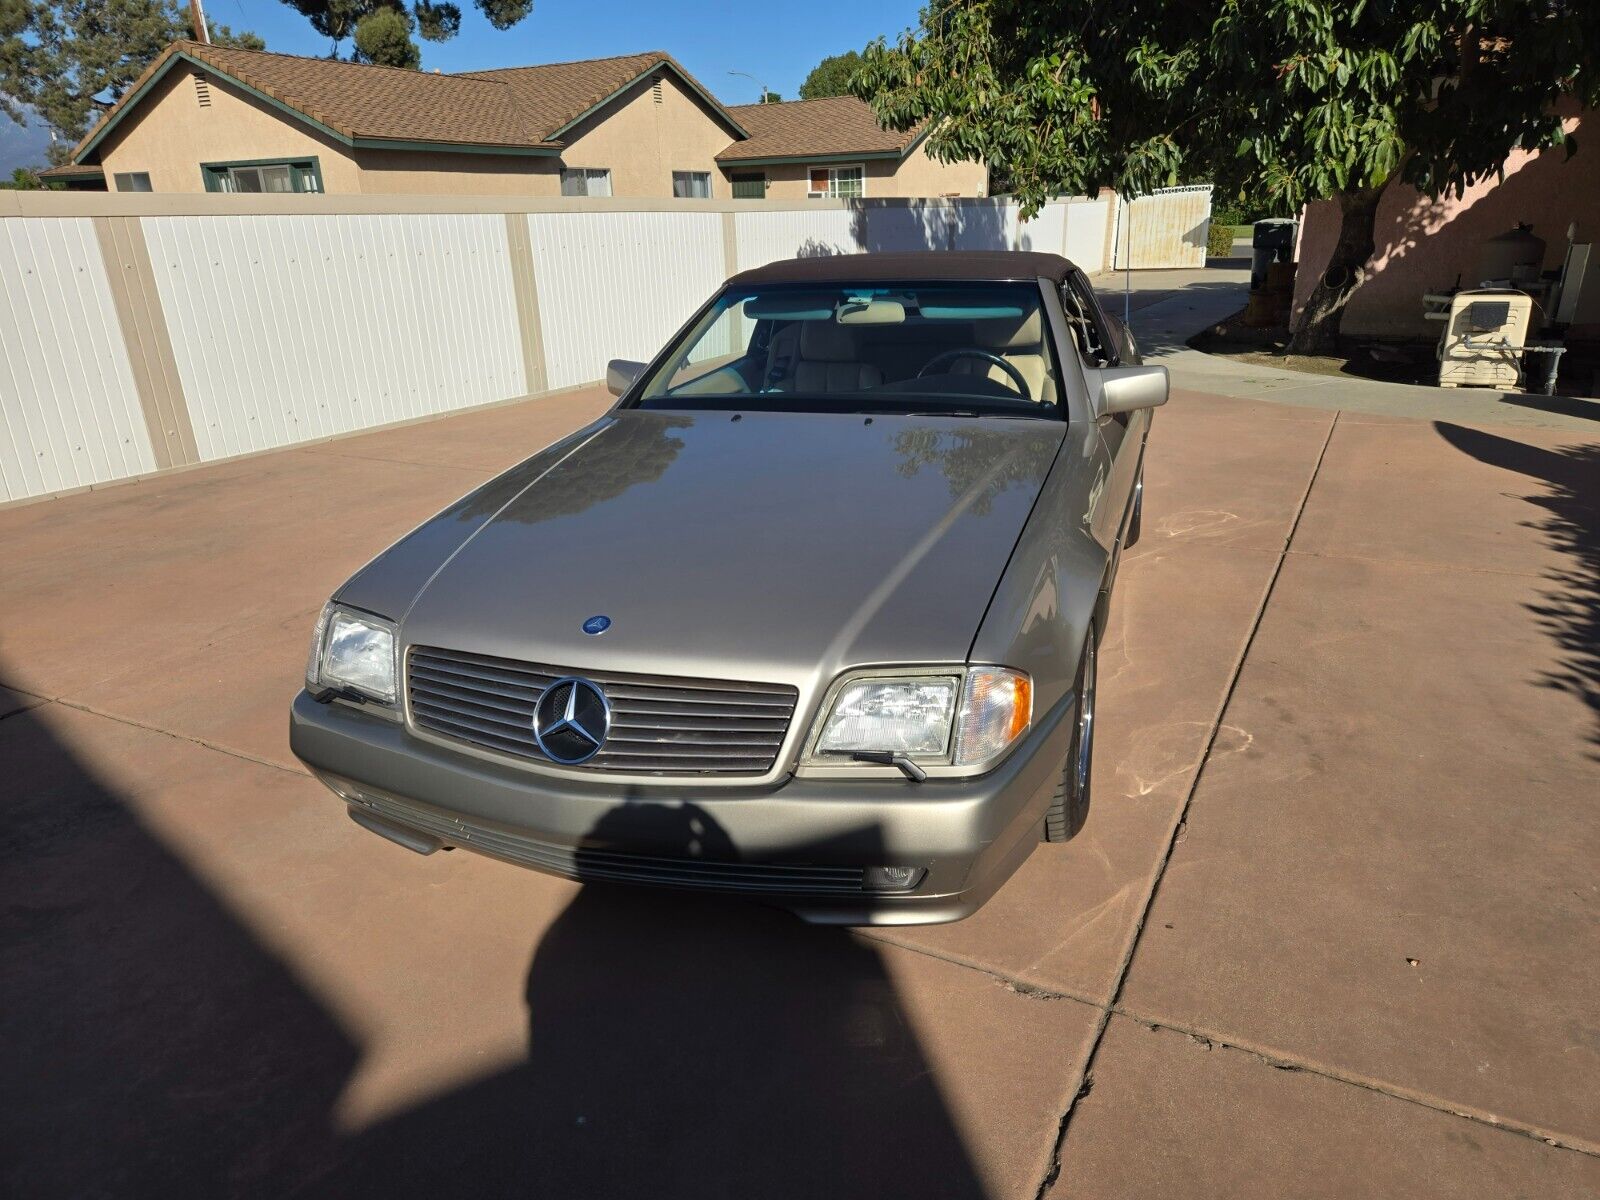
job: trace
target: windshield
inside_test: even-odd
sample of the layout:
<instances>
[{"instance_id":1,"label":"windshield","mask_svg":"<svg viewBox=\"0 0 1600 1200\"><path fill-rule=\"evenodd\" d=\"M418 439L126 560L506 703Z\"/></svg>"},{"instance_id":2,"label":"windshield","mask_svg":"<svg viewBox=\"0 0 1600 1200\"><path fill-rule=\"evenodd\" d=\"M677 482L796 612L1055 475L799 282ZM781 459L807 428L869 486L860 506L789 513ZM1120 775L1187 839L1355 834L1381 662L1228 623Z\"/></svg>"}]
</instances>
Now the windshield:
<instances>
[{"instance_id":1,"label":"windshield","mask_svg":"<svg viewBox=\"0 0 1600 1200\"><path fill-rule=\"evenodd\" d=\"M1058 371L1036 285L1023 283L857 287L774 287L728 291L671 349L660 368L648 377L636 405L643 408L802 411L1060 417Z\"/></svg>"}]
</instances>

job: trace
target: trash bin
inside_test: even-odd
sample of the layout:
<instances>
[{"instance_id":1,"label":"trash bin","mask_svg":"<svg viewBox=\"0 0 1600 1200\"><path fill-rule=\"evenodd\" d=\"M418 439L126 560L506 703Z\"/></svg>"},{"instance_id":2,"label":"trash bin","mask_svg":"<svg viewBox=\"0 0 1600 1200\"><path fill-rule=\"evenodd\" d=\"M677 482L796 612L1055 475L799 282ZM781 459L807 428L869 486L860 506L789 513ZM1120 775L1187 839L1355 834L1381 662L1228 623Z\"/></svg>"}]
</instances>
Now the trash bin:
<instances>
[{"instance_id":1,"label":"trash bin","mask_svg":"<svg viewBox=\"0 0 1600 1200\"><path fill-rule=\"evenodd\" d=\"M1287 218L1274 218L1257 221L1253 226L1251 286L1253 290L1263 287L1269 264L1276 262L1286 263L1292 261L1298 221Z\"/></svg>"}]
</instances>

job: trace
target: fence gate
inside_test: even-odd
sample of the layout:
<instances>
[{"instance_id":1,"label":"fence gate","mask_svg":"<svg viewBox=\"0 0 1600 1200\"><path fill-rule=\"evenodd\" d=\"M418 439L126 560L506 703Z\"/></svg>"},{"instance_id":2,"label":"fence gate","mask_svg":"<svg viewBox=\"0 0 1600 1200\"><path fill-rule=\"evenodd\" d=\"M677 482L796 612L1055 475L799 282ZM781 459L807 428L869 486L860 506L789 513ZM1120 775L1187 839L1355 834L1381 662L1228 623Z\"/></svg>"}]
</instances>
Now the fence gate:
<instances>
[{"instance_id":1,"label":"fence gate","mask_svg":"<svg viewBox=\"0 0 1600 1200\"><path fill-rule=\"evenodd\" d=\"M1211 210L1211 184L1160 189L1130 202L1119 200L1115 206L1114 269L1136 269L1204 267Z\"/></svg>"}]
</instances>

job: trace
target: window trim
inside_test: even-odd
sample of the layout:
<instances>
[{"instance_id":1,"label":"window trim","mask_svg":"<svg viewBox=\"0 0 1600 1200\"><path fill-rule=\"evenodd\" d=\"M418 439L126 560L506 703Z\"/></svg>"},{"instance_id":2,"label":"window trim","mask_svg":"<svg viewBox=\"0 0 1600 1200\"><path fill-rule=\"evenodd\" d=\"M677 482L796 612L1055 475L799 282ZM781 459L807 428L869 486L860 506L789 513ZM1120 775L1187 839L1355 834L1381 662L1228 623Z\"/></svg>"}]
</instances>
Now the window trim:
<instances>
[{"instance_id":1,"label":"window trim","mask_svg":"<svg viewBox=\"0 0 1600 1200\"><path fill-rule=\"evenodd\" d=\"M867 175L865 162L806 165L807 197L813 199L861 199L867 196ZM847 171L860 171L861 189L859 194L854 196L842 196L837 192L838 174ZM811 189L812 172L826 170L829 177L828 191L818 192Z\"/></svg>"},{"instance_id":2,"label":"window trim","mask_svg":"<svg viewBox=\"0 0 1600 1200\"><path fill-rule=\"evenodd\" d=\"M282 166L289 168L293 187L290 194L325 194L318 155L294 157L286 156L248 160L232 160L217 162L204 162L199 165L206 192L230 194L221 185L221 180L230 169L237 168ZM316 185L311 188L300 186L305 177L310 177Z\"/></svg>"},{"instance_id":3,"label":"window trim","mask_svg":"<svg viewBox=\"0 0 1600 1200\"><path fill-rule=\"evenodd\" d=\"M712 171L695 169L679 170L675 169L671 171L674 199L709 199L716 198ZM704 196L688 196L680 197L676 195L676 187L678 180L681 176L704 178L706 191Z\"/></svg>"},{"instance_id":4,"label":"window trim","mask_svg":"<svg viewBox=\"0 0 1600 1200\"><path fill-rule=\"evenodd\" d=\"M560 169L558 184L561 188L560 195L567 198L608 198L614 196L612 181L613 173L611 167L588 167L563 165ZM602 174L606 177L607 191L604 196L595 196L588 191L589 176ZM569 194L564 190L568 174L583 174L585 189L583 193Z\"/></svg>"}]
</instances>

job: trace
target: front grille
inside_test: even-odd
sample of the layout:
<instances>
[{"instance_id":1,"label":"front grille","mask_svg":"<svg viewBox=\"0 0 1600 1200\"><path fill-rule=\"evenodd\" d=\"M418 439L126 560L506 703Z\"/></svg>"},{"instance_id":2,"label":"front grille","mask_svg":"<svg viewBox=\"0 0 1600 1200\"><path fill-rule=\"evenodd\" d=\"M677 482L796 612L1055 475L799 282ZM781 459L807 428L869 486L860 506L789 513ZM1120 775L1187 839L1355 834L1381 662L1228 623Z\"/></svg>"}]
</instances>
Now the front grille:
<instances>
[{"instance_id":1,"label":"front grille","mask_svg":"<svg viewBox=\"0 0 1600 1200\"><path fill-rule=\"evenodd\" d=\"M465 846L518 864L585 881L603 881L750 893L813 894L859 894L865 890L862 867L724 862L641 855L584 848L575 849L496 830L474 823L375 796L361 800L366 807L412 828L440 837L447 845Z\"/></svg>"},{"instance_id":2,"label":"front grille","mask_svg":"<svg viewBox=\"0 0 1600 1200\"><path fill-rule=\"evenodd\" d=\"M612 728L600 752L576 769L668 776L711 774L758 776L771 770L789 726L798 695L795 688L778 685L583 671L429 647L412 647L407 658L407 683L413 720L418 727L443 736L539 762L550 762L535 742L532 725L535 707L545 687L561 677L574 674L590 679L604 691L612 708Z\"/></svg>"}]
</instances>

